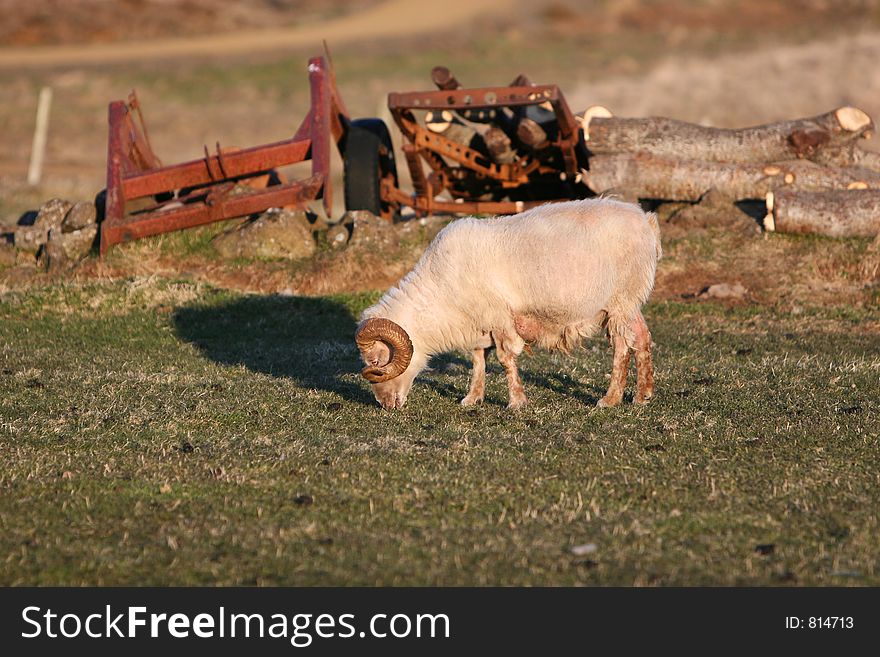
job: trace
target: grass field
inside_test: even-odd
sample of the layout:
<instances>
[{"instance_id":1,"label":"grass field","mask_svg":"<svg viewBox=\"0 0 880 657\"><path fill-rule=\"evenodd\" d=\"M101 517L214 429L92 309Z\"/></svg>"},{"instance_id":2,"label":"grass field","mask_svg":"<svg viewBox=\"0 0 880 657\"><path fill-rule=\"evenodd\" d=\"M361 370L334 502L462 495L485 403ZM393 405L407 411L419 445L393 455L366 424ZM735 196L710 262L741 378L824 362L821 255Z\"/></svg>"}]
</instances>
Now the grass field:
<instances>
[{"instance_id":1,"label":"grass field","mask_svg":"<svg viewBox=\"0 0 880 657\"><path fill-rule=\"evenodd\" d=\"M809 309L794 317L760 307L731 308L705 303L656 302L645 308L655 338L658 396L648 407L593 408L605 385L611 354L598 339L570 358L542 353L521 362L531 406L516 415L506 410L506 387L493 357L485 406L467 410L456 404L468 385L464 356L441 357L416 384L404 411L382 412L361 379L352 336L356 315L376 294L318 297L244 295L187 281L140 278L109 282L87 281L3 292L0 300L0 584L483 585L880 585L880 352L876 330L865 330L869 310Z\"/></svg>"}]
</instances>

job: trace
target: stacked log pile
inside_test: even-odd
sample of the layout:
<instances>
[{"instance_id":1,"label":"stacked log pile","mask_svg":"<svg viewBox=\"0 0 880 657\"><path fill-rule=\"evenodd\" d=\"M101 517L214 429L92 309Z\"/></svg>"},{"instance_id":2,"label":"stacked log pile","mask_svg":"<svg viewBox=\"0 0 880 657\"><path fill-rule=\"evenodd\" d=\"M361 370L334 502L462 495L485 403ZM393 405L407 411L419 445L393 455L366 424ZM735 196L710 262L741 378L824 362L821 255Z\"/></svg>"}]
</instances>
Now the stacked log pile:
<instances>
[{"instance_id":1,"label":"stacked log pile","mask_svg":"<svg viewBox=\"0 0 880 657\"><path fill-rule=\"evenodd\" d=\"M811 232L837 236L880 234L880 155L863 149L862 142L873 135L874 123L866 113L855 107L843 107L819 116L739 129L718 129L660 117L635 119L614 117L607 109L598 106L587 109L582 122L585 142L590 153L589 168L583 178L594 193L615 193L624 197L679 202L698 202L711 190L734 201L764 200L767 208L764 229L791 232Z\"/></svg>"}]
</instances>

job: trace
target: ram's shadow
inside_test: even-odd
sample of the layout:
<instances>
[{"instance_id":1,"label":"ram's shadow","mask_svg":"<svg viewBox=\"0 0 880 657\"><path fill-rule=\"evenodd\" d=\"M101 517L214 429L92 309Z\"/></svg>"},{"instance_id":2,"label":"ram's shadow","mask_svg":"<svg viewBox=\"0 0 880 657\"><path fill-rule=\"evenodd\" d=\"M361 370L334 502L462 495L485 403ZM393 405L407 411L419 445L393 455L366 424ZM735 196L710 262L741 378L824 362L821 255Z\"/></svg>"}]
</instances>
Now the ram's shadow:
<instances>
[{"instance_id":1,"label":"ram's shadow","mask_svg":"<svg viewBox=\"0 0 880 657\"><path fill-rule=\"evenodd\" d=\"M457 353L443 353L432 357L429 364L429 369L417 377L416 384L423 383L443 397L460 401L465 395L467 391L467 383L462 387L441 379L446 377L453 376L461 377L465 373L469 382L472 362Z\"/></svg>"},{"instance_id":2,"label":"ram's shadow","mask_svg":"<svg viewBox=\"0 0 880 657\"><path fill-rule=\"evenodd\" d=\"M253 371L292 379L300 386L337 393L348 400L372 405L374 401L368 391L349 375L357 373L361 366L353 340L357 322L346 305L329 299L271 295L242 297L218 303L208 302L180 308L173 317L176 332L183 339L197 347L207 358L225 365L242 365Z\"/></svg>"},{"instance_id":3,"label":"ram's shadow","mask_svg":"<svg viewBox=\"0 0 880 657\"><path fill-rule=\"evenodd\" d=\"M521 377L526 384L547 389L559 394L568 396L589 407L595 406L599 399L606 393L601 387L594 384L586 384L574 380L567 376L555 373L545 374L527 371L521 371Z\"/></svg>"},{"instance_id":4,"label":"ram's shadow","mask_svg":"<svg viewBox=\"0 0 880 657\"><path fill-rule=\"evenodd\" d=\"M470 360L457 355L445 354L432 358L431 369L419 379L442 396L459 401L467 392L472 364ZM589 407L593 407L606 392L599 384L576 381L564 374L554 373L545 373L525 367L521 359L520 364L520 377L528 387L543 388L572 398ZM503 380L505 376L503 368L492 357L494 349L488 353L487 364L487 376L494 378L499 377ZM441 375L460 375L461 383L453 383L441 379ZM508 403L505 395L503 403Z\"/></svg>"}]
</instances>

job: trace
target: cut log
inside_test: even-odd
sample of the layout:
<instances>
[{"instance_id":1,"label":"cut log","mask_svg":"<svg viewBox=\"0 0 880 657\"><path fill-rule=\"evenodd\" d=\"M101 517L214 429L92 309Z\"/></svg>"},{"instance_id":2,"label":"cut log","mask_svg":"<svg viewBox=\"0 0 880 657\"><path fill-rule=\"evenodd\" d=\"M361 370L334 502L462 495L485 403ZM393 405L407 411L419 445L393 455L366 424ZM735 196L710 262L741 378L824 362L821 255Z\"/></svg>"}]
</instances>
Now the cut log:
<instances>
[{"instance_id":1,"label":"cut log","mask_svg":"<svg viewBox=\"0 0 880 657\"><path fill-rule=\"evenodd\" d=\"M769 162L805 158L822 164L839 166L853 163L846 160L849 146L861 139L870 137L874 128L871 118L863 111L853 107L842 107L834 111L814 117L780 122L740 129L713 128L661 117L643 118L628 118L592 116L584 133L588 135L588 149L595 154L644 152L664 157L733 163ZM822 155L827 152L827 159Z\"/></svg>"},{"instance_id":2,"label":"cut log","mask_svg":"<svg viewBox=\"0 0 880 657\"><path fill-rule=\"evenodd\" d=\"M580 119L581 125L584 135L584 140L585 142L590 140L590 127L591 121L595 118L609 118L613 116L612 112L606 107L599 105L594 105L586 109Z\"/></svg>"},{"instance_id":3,"label":"cut log","mask_svg":"<svg viewBox=\"0 0 880 657\"><path fill-rule=\"evenodd\" d=\"M546 131L536 122L530 118L524 117L520 121L517 127L517 137L522 143L535 150L540 150L549 145Z\"/></svg>"},{"instance_id":4,"label":"cut log","mask_svg":"<svg viewBox=\"0 0 880 657\"><path fill-rule=\"evenodd\" d=\"M524 74L519 74L510 84L509 86L514 87L525 87L534 86L534 84L528 76Z\"/></svg>"},{"instance_id":5,"label":"cut log","mask_svg":"<svg viewBox=\"0 0 880 657\"><path fill-rule=\"evenodd\" d=\"M698 201L711 187L736 200L764 198L768 192L784 187L807 191L856 188L880 189L880 173L860 168L821 167L811 162L797 160L766 165L752 164L734 164L688 160L677 160L645 154L596 155L590 158L590 169L585 176L585 182L594 193L625 189L638 198L650 198L681 201Z\"/></svg>"},{"instance_id":6,"label":"cut log","mask_svg":"<svg viewBox=\"0 0 880 657\"><path fill-rule=\"evenodd\" d=\"M865 190L806 192L782 190L767 195L767 214L764 227L769 231L792 233L810 233L836 237L872 237L880 234L880 190Z\"/></svg>"},{"instance_id":7,"label":"cut log","mask_svg":"<svg viewBox=\"0 0 880 657\"><path fill-rule=\"evenodd\" d=\"M447 67L437 66L432 69L431 74L432 80L440 90L454 90L460 88L461 84L459 82Z\"/></svg>"},{"instance_id":8,"label":"cut log","mask_svg":"<svg viewBox=\"0 0 880 657\"><path fill-rule=\"evenodd\" d=\"M493 161L499 164L510 164L515 160L516 154L512 147L510 138L499 128L493 126L483 134L483 138Z\"/></svg>"},{"instance_id":9,"label":"cut log","mask_svg":"<svg viewBox=\"0 0 880 657\"><path fill-rule=\"evenodd\" d=\"M823 159L825 163L837 166L852 166L864 168L880 172L880 153L869 151L862 148L858 142L846 144L836 149L829 149L823 152Z\"/></svg>"}]
</instances>

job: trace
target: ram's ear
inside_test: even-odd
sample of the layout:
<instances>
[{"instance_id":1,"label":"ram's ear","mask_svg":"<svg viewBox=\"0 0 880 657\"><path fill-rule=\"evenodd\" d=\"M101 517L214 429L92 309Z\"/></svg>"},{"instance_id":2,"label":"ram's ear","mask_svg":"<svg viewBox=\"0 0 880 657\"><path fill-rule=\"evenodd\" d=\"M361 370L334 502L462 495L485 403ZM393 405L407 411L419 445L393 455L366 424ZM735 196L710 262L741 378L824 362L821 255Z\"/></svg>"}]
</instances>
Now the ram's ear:
<instances>
[{"instance_id":1,"label":"ram's ear","mask_svg":"<svg viewBox=\"0 0 880 657\"><path fill-rule=\"evenodd\" d=\"M383 341L376 341L370 348L360 353L365 364L372 367L383 367L390 362L392 355L391 347Z\"/></svg>"}]
</instances>

